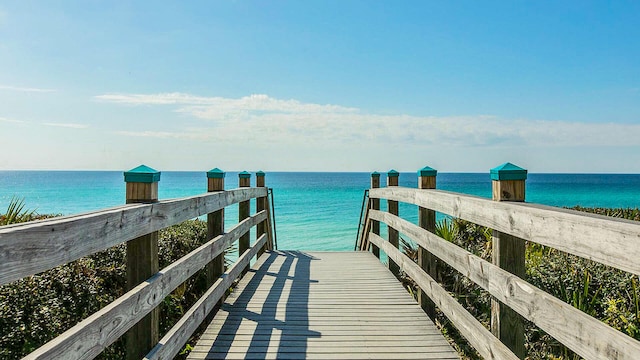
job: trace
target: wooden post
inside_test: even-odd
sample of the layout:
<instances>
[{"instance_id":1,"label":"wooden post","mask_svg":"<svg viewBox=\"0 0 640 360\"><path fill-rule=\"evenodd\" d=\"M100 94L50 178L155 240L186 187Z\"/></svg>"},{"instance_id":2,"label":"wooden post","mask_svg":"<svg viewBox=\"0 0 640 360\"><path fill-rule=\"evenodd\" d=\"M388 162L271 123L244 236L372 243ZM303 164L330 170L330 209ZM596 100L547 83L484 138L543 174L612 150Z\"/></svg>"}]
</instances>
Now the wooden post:
<instances>
[{"instance_id":1,"label":"wooden post","mask_svg":"<svg viewBox=\"0 0 640 360\"><path fill-rule=\"evenodd\" d=\"M158 231L127 241L126 257L127 291L132 289L159 271L158 248ZM159 308L157 307L126 332L126 359L141 359L159 342ZM138 167L124 173L124 179L126 183L126 203L152 203L158 201L158 184L161 173L144 165Z\"/></svg>"},{"instance_id":2,"label":"wooden post","mask_svg":"<svg viewBox=\"0 0 640 360\"><path fill-rule=\"evenodd\" d=\"M267 209L267 197L263 197L259 198L256 198L256 213ZM267 225L266 220L257 224L256 235L256 239L259 239L262 235L266 233ZM262 171L258 171L256 174L256 187L265 187L265 176L266 174ZM269 243L266 243L264 247L258 252L257 257L259 257L267 250L272 250Z\"/></svg>"},{"instance_id":3,"label":"wooden post","mask_svg":"<svg viewBox=\"0 0 640 360\"><path fill-rule=\"evenodd\" d=\"M210 240L224 233L224 208L212 213L207 214L207 240ZM224 253L222 253L206 266L206 284L207 288L211 287L219 277L223 274L225 269L224 260ZM207 172L207 192L213 192L224 191L224 183L225 173L217 167Z\"/></svg>"},{"instance_id":4,"label":"wooden post","mask_svg":"<svg viewBox=\"0 0 640 360\"><path fill-rule=\"evenodd\" d=\"M388 227L388 239L391 245L397 248L399 247L399 232L395 229L389 226ZM387 187L398 186L399 173L392 169L387 174ZM399 215L398 206L398 201L387 200L388 212L394 215ZM394 275L399 276L400 274L400 268L395 262L388 258L389 264L389 269Z\"/></svg>"},{"instance_id":5,"label":"wooden post","mask_svg":"<svg viewBox=\"0 0 640 360\"><path fill-rule=\"evenodd\" d=\"M380 173L374 171L371 175L371 188L380 188ZM380 222L374 219L371 223L371 230L374 234L380 235ZM380 199L376 198L374 199L370 199L370 208L374 210L380 210ZM380 257L380 250L378 246L371 244L372 252L379 260Z\"/></svg>"},{"instance_id":6,"label":"wooden post","mask_svg":"<svg viewBox=\"0 0 640 360\"><path fill-rule=\"evenodd\" d=\"M418 265L435 280L438 281L437 266L437 258L424 248L418 246ZM426 166L418 171L418 189L435 189L437 172L435 169ZM434 234L436 226L436 212L430 209L419 207L419 226ZM418 298L422 308L433 321L436 315L435 309L435 305L431 299L419 288Z\"/></svg>"},{"instance_id":7,"label":"wooden post","mask_svg":"<svg viewBox=\"0 0 640 360\"><path fill-rule=\"evenodd\" d=\"M522 360L525 356L524 320L514 311L494 298L491 307L491 331L497 337ZM521 278L525 278L525 240L493 230L492 259L493 264ZM492 196L494 201L510 201L523 202L525 198L525 182L528 171L510 163L506 163L490 170L492 182Z\"/></svg>"},{"instance_id":8,"label":"wooden post","mask_svg":"<svg viewBox=\"0 0 640 360\"><path fill-rule=\"evenodd\" d=\"M246 200L239 203L239 209L238 213L239 217L239 222L242 221L250 216L250 201ZM238 246L239 250L239 257L250 248L250 231L240 237ZM244 171L238 174L239 178L239 187L250 187L251 173ZM249 267L248 265L244 271L248 271Z\"/></svg>"}]
</instances>

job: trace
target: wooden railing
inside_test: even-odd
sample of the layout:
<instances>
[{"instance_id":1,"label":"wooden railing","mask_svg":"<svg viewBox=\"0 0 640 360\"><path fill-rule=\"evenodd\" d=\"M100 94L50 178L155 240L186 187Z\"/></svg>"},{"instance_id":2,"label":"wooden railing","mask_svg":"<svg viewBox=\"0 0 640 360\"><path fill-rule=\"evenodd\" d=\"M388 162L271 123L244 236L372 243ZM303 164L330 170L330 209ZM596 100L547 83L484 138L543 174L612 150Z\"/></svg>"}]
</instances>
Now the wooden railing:
<instances>
[{"instance_id":1,"label":"wooden railing","mask_svg":"<svg viewBox=\"0 0 640 360\"><path fill-rule=\"evenodd\" d=\"M395 264L417 283L423 293L441 310L481 356L487 359L515 359L524 357L524 335L514 334L523 331L521 317L528 320L585 359L640 359L640 342L556 298L524 280L524 260L524 241L530 241L598 262L640 276L640 223L570 210L521 202L504 202L505 198L524 200L524 181L526 173L501 179L499 174L492 174L494 195L493 200L439 190L435 190L435 171L429 171L427 175L433 178L432 186L423 186L419 189L392 186L385 188L372 187L369 191L371 208L368 212L367 230L359 245L361 250L380 249L388 256L391 270ZM491 332L478 321L435 280L428 257L424 254L434 256L462 274L492 295L496 304L492 305ZM493 229L493 259L489 262L434 234L435 211ZM378 222L386 223L389 228L406 235L418 245L424 256L416 263L398 250L397 245L380 237ZM378 210L379 198L417 205L420 210L419 226L390 213ZM510 315L502 307L507 307L518 315L505 318ZM429 312L427 301L422 301L423 307ZM419 172L419 183L426 179ZM394 178L398 173L389 173Z\"/></svg>"},{"instance_id":2,"label":"wooden railing","mask_svg":"<svg viewBox=\"0 0 640 360\"><path fill-rule=\"evenodd\" d=\"M255 256L273 246L270 222L270 211L267 200L268 190L264 185L264 178L257 181L260 187L246 187L224 191L224 173L216 169L208 173L209 193L180 199L157 201L157 183L160 174L146 167L143 173L134 174L127 183L127 202L133 202L147 199L150 203L142 204L136 203L94 212L8 226L0 227L0 285L38 273L125 242L129 245L138 242L152 249L155 240L156 254L145 254L137 248L127 249L128 271L144 272L145 263L157 262L157 231L184 221L208 214L208 241L181 259L133 284L128 284L129 291L119 298L27 356L26 359L92 359L120 337L137 326L136 336L156 334L151 345L138 341L127 341L127 358L171 359L182 349L189 338ZM209 289L158 342L158 320L151 320L140 328L143 319L149 317L166 296L198 271L213 264L214 268L209 270L212 277ZM237 225L224 232L224 208L238 202L243 208ZM235 240L244 239L239 257L232 267L225 271L223 263L224 252ZM257 240L250 246L248 237L250 229L257 226ZM256 198L258 212L250 216L248 202ZM240 183L247 186L250 174L240 173Z\"/></svg>"}]
</instances>

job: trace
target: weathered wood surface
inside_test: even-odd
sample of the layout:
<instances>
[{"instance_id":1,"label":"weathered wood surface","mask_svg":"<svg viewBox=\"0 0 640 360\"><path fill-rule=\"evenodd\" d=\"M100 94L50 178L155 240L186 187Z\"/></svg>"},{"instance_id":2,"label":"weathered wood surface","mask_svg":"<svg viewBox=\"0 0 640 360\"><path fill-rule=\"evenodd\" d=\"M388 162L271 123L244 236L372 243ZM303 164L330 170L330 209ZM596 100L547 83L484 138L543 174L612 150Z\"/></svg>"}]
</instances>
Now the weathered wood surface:
<instances>
[{"instance_id":1,"label":"weathered wood surface","mask_svg":"<svg viewBox=\"0 0 640 360\"><path fill-rule=\"evenodd\" d=\"M262 211L267 209L268 204L267 197L256 198L256 212ZM266 233L267 229L267 221L257 224L256 233L256 238L260 238L264 234ZM256 176L256 187L265 187L265 176ZM264 249L257 254L260 256L265 252L263 251L268 249L268 245L267 243Z\"/></svg>"},{"instance_id":2,"label":"weathered wood surface","mask_svg":"<svg viewBox=\"0 0 640 360\"><path fill-rule=\"evenodd\" d=\"M513 310L496 299L491 298L491 332L514 352L521 360L526 357L524 320ZM502 269L524 279L526 274L525 257L525 240L493 229L492 236L492 251L491 262ZM492 201L525 202L525 179L518 180L492 180Z\"/></svg>"},{"instance_id":3,"label":"weathered wood surface","mask_svg":"<svg viewBox=\"0 0 640 360\"><path fill-rule=\"evenodd\" d=\"M325 252L271 251L264 254L241 281L237 289L230 295L189 356L190 359L244 358L279 359L298 359L305 358L328 359L398 359L403 358L426 359L459 359L457 355L417 304L395 278L372 254L365 252Z\"/></svg>"},{"instance_id":4,"label":"weathered wood surface","mask_svg":"<svg viewBox=\"0 0 640 360\"><path fill-rule=\"evenodd\" d=\"M250 200L239 202L238 207L238 222L242 221L250 216ZM249 249L250 245L250 233L246 233L239 238L238 245L238 255L240 256ZM239 188L246 188L250 187L250 178L239 177ZM248 263L245 269L246 270L250 269Z\"/></svg>"},{"instance_id":5,"label":"weathered wood surface","mask_svg":"<svg viewBox=\"0 0 640 360\"><path fill-rule=\"evenodd\" d=\"M473 281L516 312L586 359L614 358L618 360L640 359L640 342L616 330L532 285L518 277L423 229L405 220L382 211L371 211L370 218L390 224L409 237L419 245L430 250L437 257Z\"/></svg>"},{"instance_id":6,"label":"weathered wood surface","mask_svg":"<svg viewBox=\"0 0 640 360\"><path fill-rule=\"evenodd\" d=\"M395 259L403 271L413 279L418 285L434 302L438 307L477 351L484 359L507 359L514 360L519 358L509 350L507 346L502 343L487 329L479 322L443 288L422 269L418 265L403 254L391 244L384 240L376 234L370 234L369 238L371 242L376 244L391 258Z\"/></svg>"},{"instance_id":7,"label":"weathered wood surface","mask_svg":"<svg viewBox=\"0 0 640 360\"><path fill-rule=\"evenodd\" d=\"M251 248L241 256L238 259L230 269L225 272L223 277L219 278L216 282L185 314L168 332L150 352L145 357L145 359L152 360L171 360L182 349L189 338L201 324L237 278L240 276L243 270L250 262L264 247L267 241L267 237L264 233L260 238L258 238Z\"/></svg>"},{"instance_id":8,"label":"weathered wood surface","mask_svg":"<svg viewBox=\"0 0 640 360\"><path fill-rule=\"evenodd\" d=\"M159 271L158 231L153 232L126 242L126 290L129 291ZM127 360L138 360L151 349L159 341L160 308L155 308L127 331L125 344L126 348L125 354ZM158 182L126 182L126 203L150 203L157 202L158 196Z\"/></svg>"},{"instance_id":9,"label":"weathered wood surface","mask_svg":"<svg viewBox=\"0 0 640 360\"><path fill-rule=\"evenodd\" d=\"M151 204L133 204L100 211L9 226L0 228L0 285L41 272L127 241L199 216L222 209L226 206L258 197L266 196L267 188L246 188L206 194L179 199L162 201Z\"/></svg>"},{"instance_id":10,"label":"weathered wood surface","mask_svg":"<svg viewBox=\"0 0 640 360\"><path fill-rule=\"evenodd\" d=\"M127 182L125 191L126 193L126 204L135 203L145 203L154 202L158 200L158 182L153 182L149 183L145 182Z\"/></svg>"},{"instance_id":11,"label":"weathered wood surface","mask_svg":"<svg viewBox=\"0 0 640 360\"><path fill-rule=\"evenodd\" d=\"M366 231L367 226L370 222L371 231L376 234L380 234L380 223L377 221L370 221L372 222L365 221L365 234L362 238L363 248L362 246L361 250L367 250L369 246L366 235L369 231ZM380 198L369 198L369 205L368 209L380 210ZM372 174L370 183L372 188L380 188L380 178L379 173L376 177ZM378 258L380 258L380 252L378 246L372 246L371 250L374 255ZM368 211L367 214L368 217Z\"/></svg>"},{"instance_id":12,"label":"weathered wood surface","mask_svg":"<svg viewBox=\"0 0 640 360\"><path fill-rule=\"evenodd\" d=\"M418 265L432 278L438 280L438 269L437 258L422 247L418 247ZM430 232L435 233L436 229L436 211L422 207L418 207L418 223L420 227ZM431 318L435 317L436 313L435 305L423 291L419 287L418 292L418 300L424 310ZM418 189L436 189L436 176L418 176Z\"/></svg>"},{"instance_id":13,"label":"weathered wood surface","mask_svg":"<svg viewBox=\"0 0 640 360\"><path fill-rule=\"evenodd\" d=\"M208 214L207 215L207 239L212 239L224 233L224 218L225 210L224 208ZM224 254L220 254L210 263L206 266L206 278L207 286L210 287L216 282L218 278L224 271ZM213 192L224 191L224 177L218 178L207 178L207 192Z\"/></svg>"},{"instance_id":14,"label":"weathered wood surface","mask_svg":"<svg viewBox=\"0 0 640 360\"><path fill-rule=\"evenodd\" d=\"M387 226L387 234L389 243L397 248L399 247L399 231L391 226ZM388 212L395 215L399 215L399 205L398 201L393 200L389 199L387 203ZM397 264L391 259L389 259L388 264L390 271L394 274L399 277L400 273L400 270ZM393 188L398 186L398 176L391 176L387 175L387 184L388 188Z\"/></svg>"},{"instance_id":15,"label":"weathered wood surface","mask_svg":"<svg viewBox=\"0 0 640 360\"><path fill-rule=\"evenodd\" d=\"M220 254L234 241L266 218L266 210L238 224L226 234L217 237L165 268L115 301L76 325L58 337L28 355L25 359L56 359L60 358L77 359L92 359L158 305L178 286Z\"/></svg>"},{"instance_id":16,"label":"weathered wood surface","mask_svg":"<svg viewBox=\"0 0 640 360\"><path fill-rule=\"evenodd\" d=\"M482 198L438 190L422 190L401 187L370 189L370 198L385 198L414 204L482 225L502 232L608 265L640 276L640 223L628 220L618 219L565 209L533 204L497 202Z\"/></svg>"}]
</instances>

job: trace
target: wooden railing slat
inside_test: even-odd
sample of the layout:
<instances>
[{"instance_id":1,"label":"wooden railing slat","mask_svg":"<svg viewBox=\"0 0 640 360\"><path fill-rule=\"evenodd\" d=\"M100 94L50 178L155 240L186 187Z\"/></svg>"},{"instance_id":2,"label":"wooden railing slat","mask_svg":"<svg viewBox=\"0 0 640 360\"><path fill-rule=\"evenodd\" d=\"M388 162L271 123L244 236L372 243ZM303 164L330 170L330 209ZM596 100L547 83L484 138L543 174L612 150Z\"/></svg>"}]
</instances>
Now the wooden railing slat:
<instances>
[{"instance_id":1,"label":"wooden railing slat","mask_svg":"<svg viewBox=\"0 0 640 360\"><path fill-rule=\"evenodd\" d=\"M234 265L228 270L216 282L184 315L169 331L149 353L144 359L155 359L159 360L164 359L173 359L176 354L181 350L184 345L221 298L236 278L240 276L244 268L249 265L251 259L259 253L260 249L267 243L267 235L263 234L250 248L248 251L241 255Z\"/></svg>"},{"instance_id":2,"label":"wooden railing slat","mask_svg":"<svg viewBox=\"0 0 640 360\"><path fill-rule=\"evenodd\" d=\"M586 359L594 359L611 358L631 360L640 358L640 342L610 327L606 324L588 315L530 284L524 280L473 254L405 220L385 212L371 210L369 218L384 222L410 237L420 246L426 249L477 284L518 313L535 324L578 354Z\"/></svg>"},{"instance_id":3,"label":"wooden railing slat","mask_svg":"<svg viewBox=\"0 0 640 360\"><path fill-rule=\"evenodd\" d=\"M0 285L26 277L78 259L138 237L223 208L229 205L254 198L266 196L267 188L246 188L206 194L180 199L161 201L157 203L140 205L129 205L106 210L0 228Z\"/></svg>"},{"instance_id":4,"label":"wooden railing slat","mask_svg":"<svg viewBox=\"0 0 640 360\"><path fill-rule=\"evenodd\" d=\"M139 285L113 302L30 354L25 359L71 358L76 359L92 359L122 335L132 326L159 304L176 288L227 248L229 244L238 239L252 228L267 218L267 211L262 211L238 224L227 233L216 237L154 275L147 281Z\"/></svg>"},{"instance_id":5,"label":"wooden railing slat","mask_svg":"<svg viewBox=\"0 0 640 360\"><path fill-rule=\"evenodd\" d=\"M415 263L403 254L396 248L378 235L371 232L369 235L369 241L377 246L386 253L388 257L392 259L400 266L401 270L411 277L418 285L435 303L438 307L456 327L459 331L479 353L484 359L509 359L514 360L519 359L487 329L479 322L443 288L433 279L428 275Z\"/></svg>"},{"instance_id":6,"label":"wooden railing slat","mask_svg":"<svg viewBox=\"0 0 640 360\"><path fill-rule=\"evenodd\" d=\"M482 198L438 190L429 190L398 187L392 188L370 189L370 197L375 198L390 199L413 204L440 212L528 240L629 272L640 275L640 237L640 223L622 219L612 218L565 209L525 203L517 203L497 202Z\"/></svg>"}]
</instances>

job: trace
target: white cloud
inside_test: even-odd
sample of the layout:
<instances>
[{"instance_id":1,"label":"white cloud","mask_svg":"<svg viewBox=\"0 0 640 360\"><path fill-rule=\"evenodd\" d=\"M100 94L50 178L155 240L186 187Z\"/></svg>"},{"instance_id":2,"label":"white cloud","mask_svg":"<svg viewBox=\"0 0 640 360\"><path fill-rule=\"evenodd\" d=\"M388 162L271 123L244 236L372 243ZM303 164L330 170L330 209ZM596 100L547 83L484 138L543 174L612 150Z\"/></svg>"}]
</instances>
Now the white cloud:
<instances>
[{"instance_id":1,"label":"white cloud","mask_svg":"<svg viewBox=\"0 0 640 360\"><path fill-rule=\"evenodd\" d=\"M25 123L25 121L13 119L8 118L0 117L0 122L18 123Z\"/></svg>"},{"instance_id":2,"label":"white cloud","mask_svg":"<svg viewBox=\"0 0 640 360\"><path fill-rule=\"evenodd\" d=\"M165 138L178 138L204 141L231 142L251 140L283 144L303 144L320 146L346 144L351 145L375 142L397 146L415 145L493 147L513 146L637 146L640 135L640 124L590 123L541 120L505 119L486 115L446 117L368 114L356 108L333 105L305 103L295 100L282 100L263 95L253 95L236 99L217 97L203 97L180 93L160 94L112 94L96 96L99 100L123 104L142 105L174 105L170 110L206 121L201 126L182 129L176 132L158 131L131 132L122 130L119 135Z\"/></svg>"},{"instance_id":3,"label":"white cloud","mask_svg":"<svg viewBox=\"0 0 640 360\"><path fill-rule=\"evenodd\" d=\"M208 136L192 130L188 130L186 131L175 132L163 131L116 131L115 133L119 135L134 137L140 137L157 138L166 139L173 138L178 139L207 140Z\"/></svg>"},{"instance_id":4,"label":"white cloud","mask_svg":"<svg viewBox=\"0 0 640 360\"><path fill-rule=\"evenodd\" d=\"M218 114L222 113L243 114L250 112L320 113L348 113L357 112L358 109L332 105L325 105L302 103L296 100L280 100L261 94L255 94L237 99L217 97L204 97L181 93L162 93L160 94L107 94L94 97L99 100L111 102L135 105L181 105L186 106L181 110L186 112L201 113L203 117L209 116L211 110Z\"/></svg>"},{"instance_id":5,"label":"white cloud","mask_svg":"<svg viewBox=\"0 0 640 360\"><path fill-rule=\"evenodd\" d=\"M69 123L43 123L43 125L55 127L71 128L76 129L84 129L89 127L90 126L85 124Z\"/></svg>"},{"instance_id":6,"label":"white cloud","mask_svg":"<svg viewBox=\"0 0 640 360\"><path fill-rule=\"evenodd\" d=\"M4 85L0 85L0 90L14 91L19 92L30 92L45 93L54 92L57 90L53 89L38 88L20 87Z\"/></svg>"}]
</instances>

